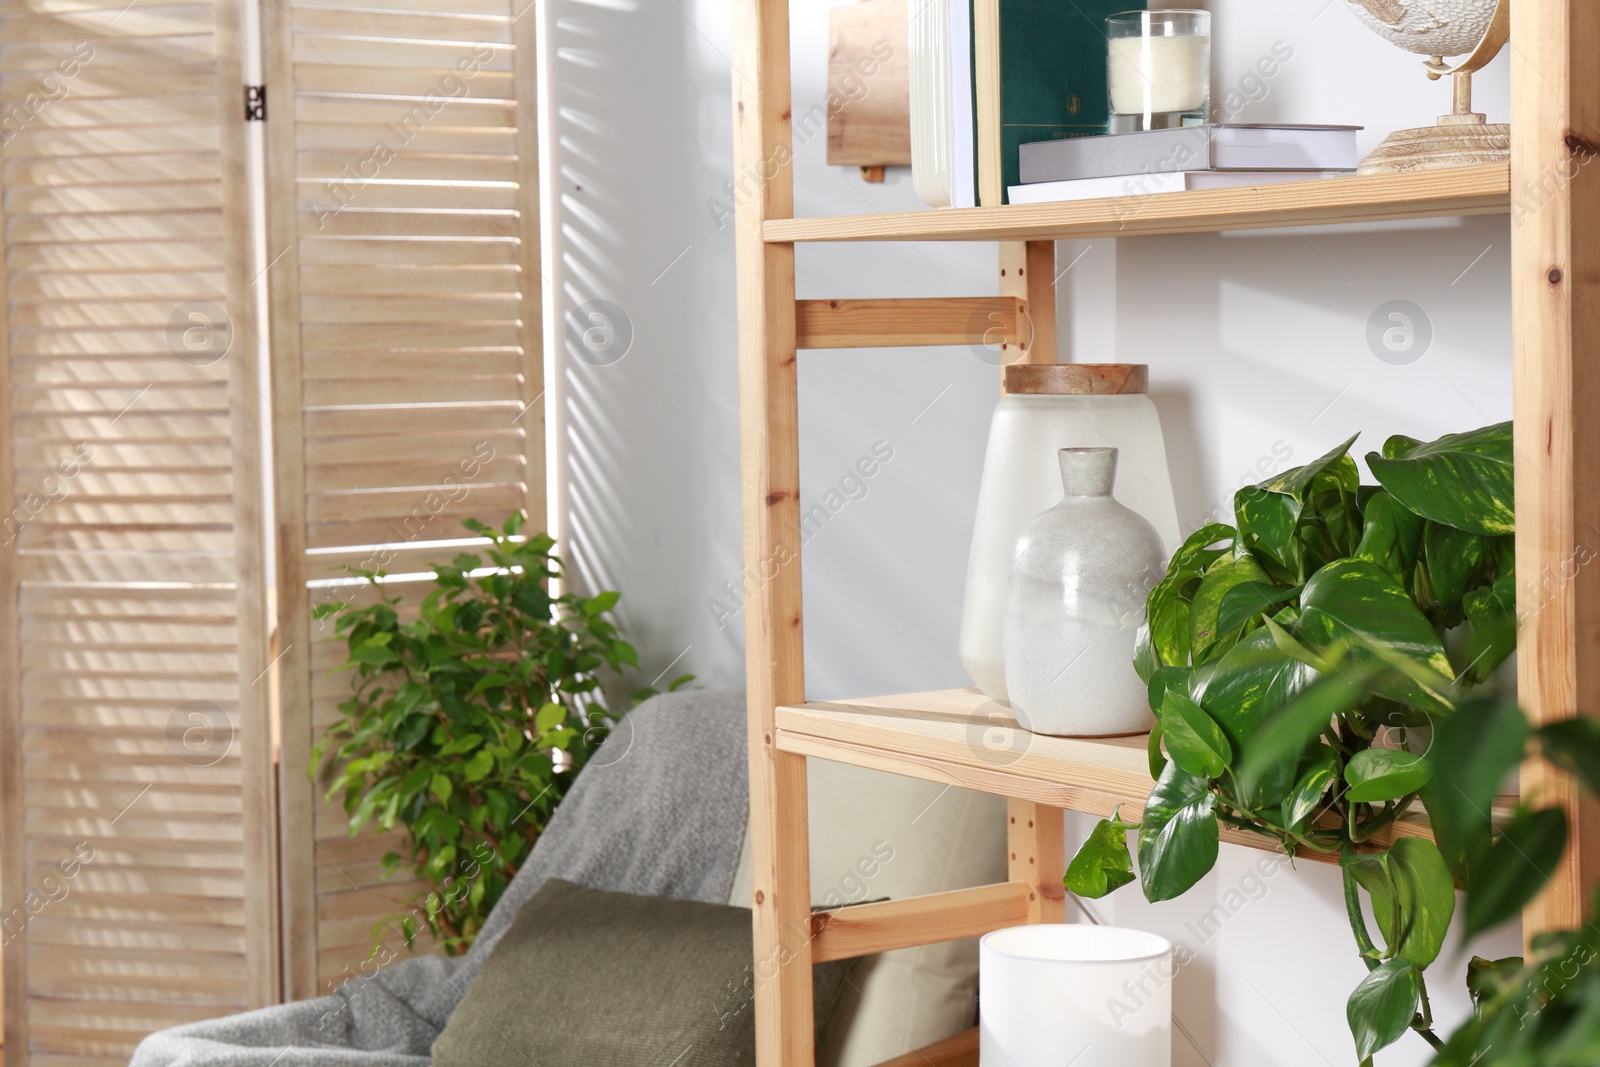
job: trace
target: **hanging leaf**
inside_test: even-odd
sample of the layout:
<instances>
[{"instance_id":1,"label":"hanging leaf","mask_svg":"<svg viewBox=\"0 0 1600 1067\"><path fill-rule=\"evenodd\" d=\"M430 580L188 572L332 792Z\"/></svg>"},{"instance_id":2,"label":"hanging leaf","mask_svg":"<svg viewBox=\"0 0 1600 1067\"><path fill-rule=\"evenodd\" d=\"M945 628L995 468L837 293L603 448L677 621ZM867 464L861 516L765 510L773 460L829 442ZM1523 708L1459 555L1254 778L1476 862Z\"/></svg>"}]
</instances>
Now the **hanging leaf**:
<instances>
[{"instance_id":1,"label":"hanging leaf","mask_svg":"<svg viewBox=\"0 0 1600 1067\"><path fill-rule=\"evenodd\" d=\"M1565 812L1557 807L1534 811L1520 810L1494 843L1474 873L1467 892L1464 936L1468 938L1508 920L1541 892L1552 876L1565 850L1568 824Z\"/></svg>"},{"instance_id":2,"label":"hanging leaf","mask_svg":"<svg viewBox=\"0 0 1600 1067\"><path fill-rule=\"evenodd\" d=\"M1135 879L1127 843L1127 832L1135 827L1119 822L1115 812L1112 818L1098 822L1066 870L1064 884L1072 892L1087 898L1098 900Z\"/></svg>"},{"instance_id":3,"label":"hanging leaf","mask_svg":"<svg viewBox=\"0 0 1600 1067\"><path fill-rule=\"evenodd\" d=\"M1492 804L1507 773L1521 761L1530 729L1521 711L1513 702L1485 699L1467 701L1437 724L1429 754L1436 775L1422 793L1436 840L1452 872L1464 882L1490 845Z\"/></svg>"},{"instance_id":4,"label":"hanging leaf","mask_svg":"<svg viewBox=\"0 0 1600 1067\"><path fill-rule=\"evenodd\" d=\"M1381 964L1367 975L1352 994L1347 1004L1347 1019L1355 1041L1358 1059L1365 1062L1378 1051L1392 1044L1406 1033L1417 1010L1420 996L1420 976L1415 966L1405 959L1391 959Z\"/></svg>"},{"instance_id":5,"label":"hanging leaf","mask_svg":"<svg viewBox=\"0 0 1600 1067\"><path fill-rule=\"evenodd\" d=\"M1438 957L1447 935L1456 904L1455 886L1436 844L1424 838L1406 837L1396 841L1384 855L1383 860L1388 869L1396 897L1399 926L1383 932L1392 955L1410 960L1419 970L1425 970Z\"/></svg>"},{"instance_id":6,"label":"hanging leaf","mask_svg":"<svg viewBox=\"0 0 1600 1067\"><path fill-rule=\"evenodd\" d=\"M1371 803L1397 800L1421 789L1432 777L1432 767L1426 759L1406 751L1391 749L1365 749L1351 758L1343 774L1349 787L1344 797L1351 802Z\"/></svg>"},{"instance_id":7,"label":"hanging leaf","mask_svg":"<svg viewBox=\"0 0 1600 1067\"><path fill-rule=\"evenodd\" d=\"M1366 458L1373 475L1405 507L1430 520L1483 536L1505 535L1514 532L1514 496L1512 423L1506 422L1461 434L1446 435L1433 442L1419 443L1403 438L1404 444L1392 449L1386 445L1384 455L1371 454Z\"/></svg>"},{"instance_id":8,"label":"hanging leaf","mask_svg":"<svg viewBox=\"0 0 1600 1067\"><path fill-rule=\"evenodd\" d=\"M1555 765L1576 776L1591 793L1600 794L1600 723L1586 715L1544 724L1536 732L1541 755Z\"/></svg>"},{"instance_id":9,"label":"hanging leaf","mask_svg":"<svg viewBox=\"0 0 1600 1067\"><path fill-rule=\"evenodd\" d=\"M1153 902L1175 898L1183 894L1213 868L1219 852L1220 831L1208 780L1190 774L1173 762L1168 765L1149 796L1144 811L1139 834L1139 864L1142 886L1147 899Z\"/></svg>"},{"instance_id":10,"label":"hanging leaf","mask_svg":"<svg viewBox=\"0 0 1600 1067\"><path fill-rule=\"evenodd\" d=\"M1232 748L1219 726L1203 709L1181 693L1168 691L1163 701L1160 722L1167 750L1173 761L1191 774L1208 779L1220 777L1232 760Z\"/></svg>"}]
</instances>

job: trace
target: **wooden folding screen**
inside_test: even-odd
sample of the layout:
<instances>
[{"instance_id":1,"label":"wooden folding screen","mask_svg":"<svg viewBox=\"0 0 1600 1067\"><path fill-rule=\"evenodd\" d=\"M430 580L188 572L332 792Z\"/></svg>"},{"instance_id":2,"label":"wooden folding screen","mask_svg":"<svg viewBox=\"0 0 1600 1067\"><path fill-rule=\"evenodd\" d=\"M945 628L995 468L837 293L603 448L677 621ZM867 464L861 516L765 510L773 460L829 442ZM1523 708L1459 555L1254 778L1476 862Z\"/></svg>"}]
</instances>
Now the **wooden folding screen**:
<instances>
[{"instance_id":1,"label":"wooden folding screen","mask_svg":"<svg viewBox=\"0 0 1600 1067\"><path fill-rule=\"evenodd\" d=\"M328 676L342 652L310 614L317 603L372 595L361 587L338 584L348 566L414 575L430 561L453 558L465 516L495 522L524 507L534 529L544 523L544 485L534 12L532 0L359 0L274 0L263 13L268 85L268 245L274 368L274 423L284 767L305 767L313 740L335 719L349 676ZM380 857L397 842L368 834L351 840L343 813L298 773L284 779L286 983L290 996L308 996L366 969L374 922L402 907L419 886L402 878L380 882ZM393 587L415 603L417 584L399 580Z\"/></svg>"},{"instance_id":2,"label":"wooden folding screen","mask_svg":"<svg viewBox=\"0 0 1600 1067\"><path fill-rule=\"evenodd\" d=\"M0 156L3 160L5 358L0 359L0 542L0 734L7 1064L120 1065L149 1030L274 1002L280 988L263 570L256 330L252 315L237 5L232 2L133 5L124 0L6 0L0 20Z\"/></svg>"}]
</instances>

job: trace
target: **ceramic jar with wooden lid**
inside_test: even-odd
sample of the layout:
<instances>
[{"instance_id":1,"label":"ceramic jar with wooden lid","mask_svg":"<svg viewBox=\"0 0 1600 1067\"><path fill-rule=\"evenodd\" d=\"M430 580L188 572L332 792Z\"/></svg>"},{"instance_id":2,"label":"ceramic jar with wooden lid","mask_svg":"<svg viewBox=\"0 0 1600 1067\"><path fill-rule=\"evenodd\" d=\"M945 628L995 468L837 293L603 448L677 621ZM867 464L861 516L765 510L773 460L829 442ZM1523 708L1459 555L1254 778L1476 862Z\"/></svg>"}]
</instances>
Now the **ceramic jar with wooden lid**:
<instances>
[{"instance_id":1,"label":"ceramic jar with wooden lid","mask_svg":"<svg viewBox=\"0 0 1600 1067\"><path fill-rule=\"evenodd\" d=\"M1148 394L1148 367L1140 364L1011 365L1004 370L1004 392L992 419L969 560L959 644L960 659L976 685L992 700L1007 703L1004 642L1007 585L1017 538L1026 523L1061 500L1062 486L1058 454L1063 448L1117 448L1120 457L1113 497L1153 525L1169 553L1181 538L1159 418Z\"/></svg>"}]
</instances>

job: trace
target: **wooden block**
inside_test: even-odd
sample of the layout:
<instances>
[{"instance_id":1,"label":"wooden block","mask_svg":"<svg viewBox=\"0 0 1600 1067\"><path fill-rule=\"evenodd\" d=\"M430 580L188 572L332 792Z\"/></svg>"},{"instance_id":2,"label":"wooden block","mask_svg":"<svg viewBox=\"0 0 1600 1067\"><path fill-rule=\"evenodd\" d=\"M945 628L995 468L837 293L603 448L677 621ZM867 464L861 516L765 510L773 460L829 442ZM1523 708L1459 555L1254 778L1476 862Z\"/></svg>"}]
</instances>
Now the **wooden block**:
<instances>
[{"instance_id":1,"label":"wooden block","mask_svg":"<svg viewBox=\"0 0 1600 1067\"><path fill-rule=\"evenodd\" d=\"M832 8L831 13L827 112L828 164L870 167L911 164L907 0L864 0ZM794 119L797 140L813 128L804 114Z\"/></svg>"}]
</instances>

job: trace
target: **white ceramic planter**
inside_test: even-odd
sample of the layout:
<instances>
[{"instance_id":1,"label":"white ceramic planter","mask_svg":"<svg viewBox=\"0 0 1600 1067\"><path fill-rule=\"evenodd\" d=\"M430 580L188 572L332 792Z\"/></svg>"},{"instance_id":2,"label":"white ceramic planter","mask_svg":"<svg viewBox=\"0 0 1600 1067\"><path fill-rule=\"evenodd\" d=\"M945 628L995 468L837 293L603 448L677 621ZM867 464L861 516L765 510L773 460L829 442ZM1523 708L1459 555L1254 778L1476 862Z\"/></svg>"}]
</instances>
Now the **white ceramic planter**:
<instances>
[{"instance_id":1,"label":"white ceramic planter","mask_svg":"<svg viewBox=\"0 0 1600 1067\"><path fill-rule=\"evenodd\" d=\"M1040 924L996 930L980 939L980 1067L1171 1067L1171 984L1174 972L1172 943L1156 935L1132 929L1076 924Z\"/></svg>"}]
</instances>

